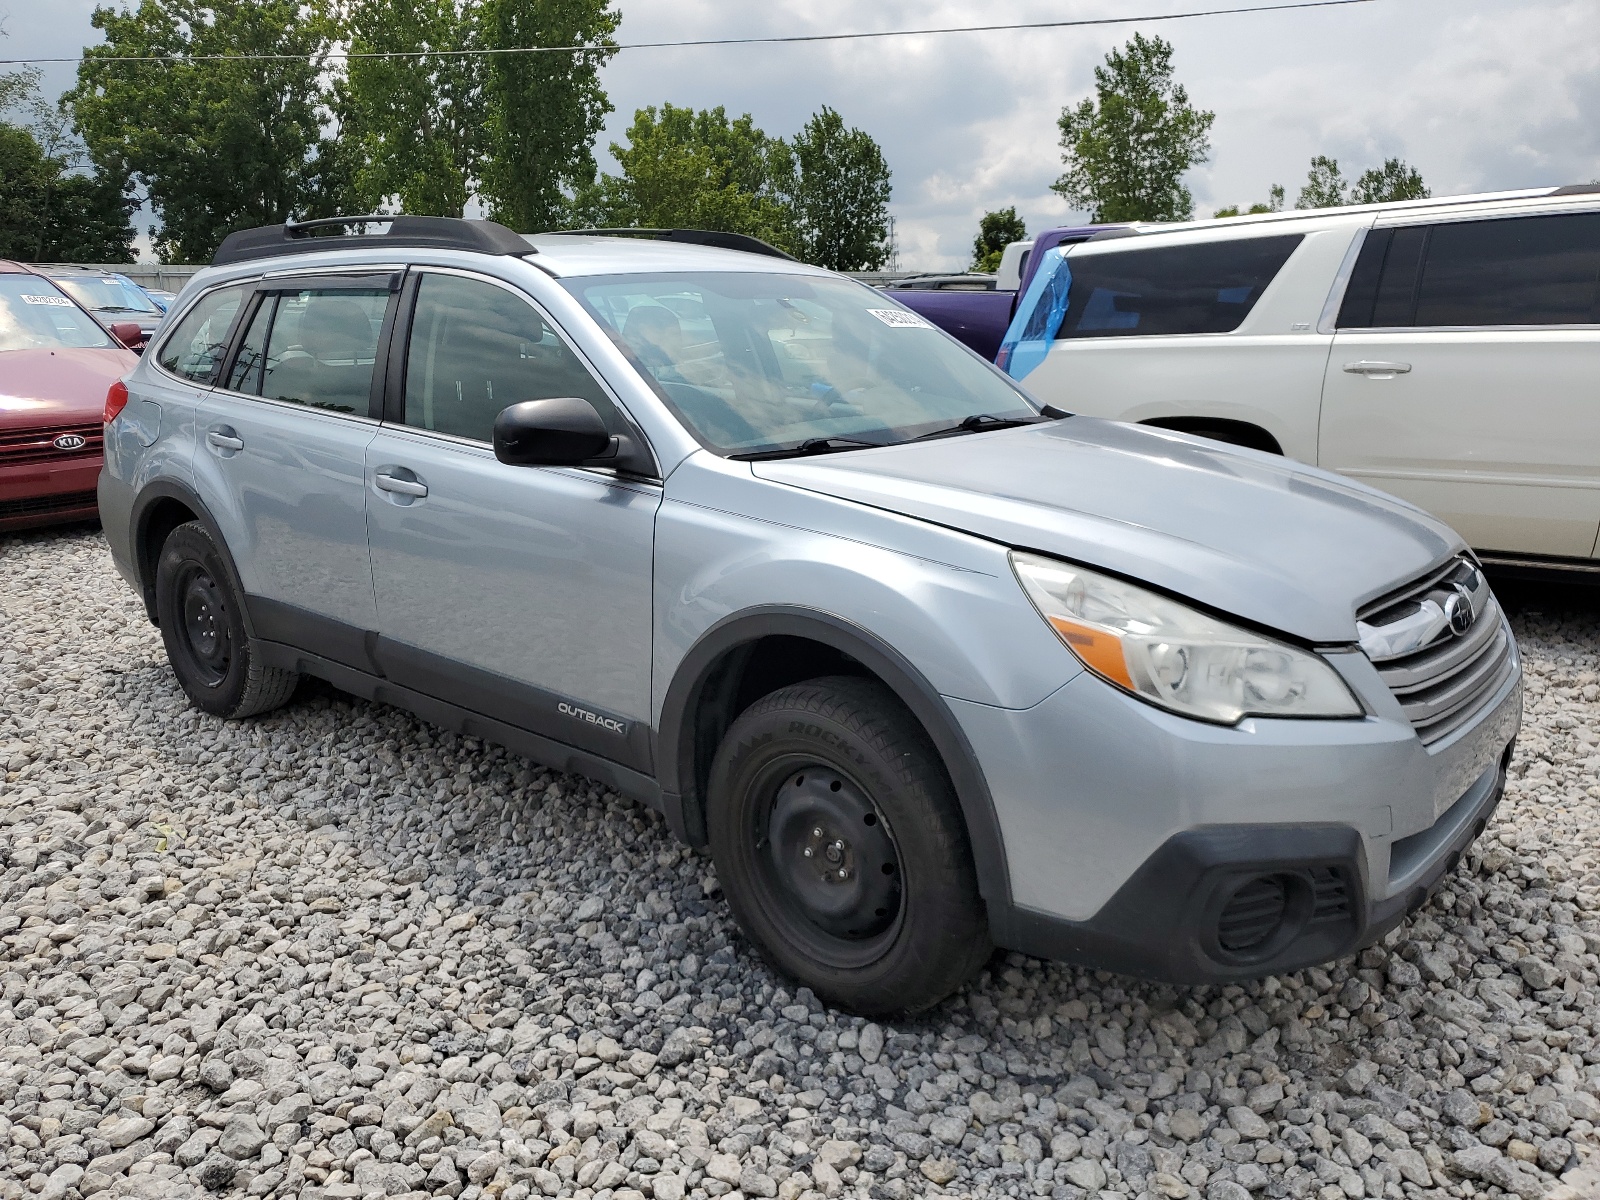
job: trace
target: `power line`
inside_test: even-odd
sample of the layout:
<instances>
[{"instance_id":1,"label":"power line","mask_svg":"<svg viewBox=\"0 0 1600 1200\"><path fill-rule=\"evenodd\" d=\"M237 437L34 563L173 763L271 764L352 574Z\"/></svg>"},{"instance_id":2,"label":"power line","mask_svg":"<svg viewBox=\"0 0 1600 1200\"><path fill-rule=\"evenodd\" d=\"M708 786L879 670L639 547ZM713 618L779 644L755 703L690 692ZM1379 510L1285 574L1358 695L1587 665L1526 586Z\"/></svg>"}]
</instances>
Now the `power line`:
<instances>
[{"instance_id":1,"label":"power line","mask_svg":"<svg viewBox=\"0 0 1600 1200\"><path fill-rule=\"evenodd\" d=\"M1377 0L1298 0L1292 2L1151 15L895 30L754 37L561 46L542 46L420 51L368 52L333 50L320 57L331 59L385 59L467 57L528 54L602 52L609 54L623 51L724 46L768 45L848 41L989 32L1028 31L1171 21L1208 17L1336 7L1373 3ZM257 54L191 56L170 54L142 56L89 56L97 63L192 63L212 61L308 61L317 55ZM61 57L0 60L0 66L25 66L83 62L87 56Z\"/></svg>"}]
</instances>

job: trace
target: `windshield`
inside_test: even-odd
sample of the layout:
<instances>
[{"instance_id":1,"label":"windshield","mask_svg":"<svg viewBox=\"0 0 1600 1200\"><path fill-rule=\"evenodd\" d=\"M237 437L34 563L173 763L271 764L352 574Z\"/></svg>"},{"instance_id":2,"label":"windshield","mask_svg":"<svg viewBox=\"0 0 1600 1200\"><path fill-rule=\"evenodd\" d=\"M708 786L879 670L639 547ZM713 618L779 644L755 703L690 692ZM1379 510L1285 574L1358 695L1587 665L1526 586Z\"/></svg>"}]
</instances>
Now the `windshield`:
<instances>
[{"instance_id":1,"label":"windshield","mask_svg":"<svg viewBox=\"0 0 1600 1200\"><path fill-rule=\"evenodd\" d=\"M128 311L159 315L161 311L133 281L117 276L90 277L80 276L71 278L58 278L53 281L86 308L92 311Z\"/></svg>"},{"instance_id":2,"label":"windshield","mask_svg":"<svg viewBox=\"0 0 1600 1200\"><path fill-rule=\"evenodd\" d=\"M35 275L0 273L0 350L73 347L109 347L115 345L100 326L47 280Z\"/></svg>"},{"instance_id":3,"label":"windshield","mask_svg":"<svg viewBox=\"0 0 1600 1200\"><path fill-rule=\"evenodd\" d=\"M837 439L839 443L887 444L950 428L979 415L1006 422L1039 420L1037 409L999 373L921 318L866 286L843 280L783 274L709 273L582 277L562 281L601 323L690 430L708 447L725 454L778 450Z\"/></svg>"}]
</instances>

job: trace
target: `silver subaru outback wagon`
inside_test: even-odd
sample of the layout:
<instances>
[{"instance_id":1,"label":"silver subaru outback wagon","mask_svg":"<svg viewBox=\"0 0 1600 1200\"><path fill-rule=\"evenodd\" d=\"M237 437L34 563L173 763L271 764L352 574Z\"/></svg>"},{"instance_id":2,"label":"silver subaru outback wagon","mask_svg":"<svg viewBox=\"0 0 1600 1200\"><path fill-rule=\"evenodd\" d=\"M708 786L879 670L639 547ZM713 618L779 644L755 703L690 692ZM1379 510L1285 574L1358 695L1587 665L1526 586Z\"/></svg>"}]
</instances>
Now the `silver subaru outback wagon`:
<instances>
[{"instance_id":1,"label":"silver subaru outback wagon","mask_svg":"<svg viewBox=\"0 0 1600 1200\"><path fill-rule=\"evenodd\" d=\"M884 294L725 234L519 235L492 223L399 217L375 233L292 226L235 233L187 288L149 353L109 398L100 508L116 564L159 625L177 682L205 712L237 719L286 703L302 673L593 778L660 810L677 836L709 851L739 925L776 966L841 1006L867 1013L925 1008L957 988L998 946L1174 982L1226 981L1284 971L1346 955L1392 929L1449 872L1498 804L1521 711L1519 651L1476 561L1454 532L1407 504L1324 472L1253 451L1043 408L996 370Z\"/></svg>"}]
</instances>

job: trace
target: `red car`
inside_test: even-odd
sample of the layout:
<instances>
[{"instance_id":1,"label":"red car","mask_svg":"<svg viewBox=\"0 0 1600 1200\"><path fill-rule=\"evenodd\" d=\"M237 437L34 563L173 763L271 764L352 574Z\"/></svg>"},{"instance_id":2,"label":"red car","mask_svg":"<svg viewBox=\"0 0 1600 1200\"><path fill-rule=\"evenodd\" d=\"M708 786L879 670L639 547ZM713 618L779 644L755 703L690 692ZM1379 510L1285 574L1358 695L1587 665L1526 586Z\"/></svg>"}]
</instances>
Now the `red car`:
<instances>
[{"instance_id":1,"label":"red car","mask_svg":"<svg viewBox=\"0 0 1600 1200\"><path fill-rule=\"evenodd\" d=\"M137 364L137 356L109 334L89 314L43 276L22 265L0 260L0 532L96 517L96 488L103 457L103 411L109 387Z\"/></svg>"}]
</instances>

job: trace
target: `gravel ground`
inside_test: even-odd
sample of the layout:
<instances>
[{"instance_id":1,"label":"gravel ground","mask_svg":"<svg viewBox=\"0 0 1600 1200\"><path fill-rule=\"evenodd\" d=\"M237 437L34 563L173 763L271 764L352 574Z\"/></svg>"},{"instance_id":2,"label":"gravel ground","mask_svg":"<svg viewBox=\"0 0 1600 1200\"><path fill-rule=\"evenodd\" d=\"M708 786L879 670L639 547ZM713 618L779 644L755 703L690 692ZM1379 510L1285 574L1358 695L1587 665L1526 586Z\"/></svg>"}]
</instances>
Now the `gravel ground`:
<instances>
[{"instance_id":1,"label":"gravel ground","mask_svg":"<svg viewBox=\"0 0 1600 1200\"><path fill-rule=\"evenodd\" d=\"M1242 987L1178 989L1001 955L969 990L914 1022L871 1024L829 1009L767 970L738 938L706 860L675 845L659 819L596 786L309 683L285 711L230 725L188 709L167 671L158 637L110 566L98 533L79 530L0 541L0 1198L100 1196L577 1196L580 1200L960 1196L1344 1197L1600 1195L1600 1001L1600 828L1594 819L1600 726L1600 599L1529 592L1515 606L1529 666L1529 716L1506 801L1485 839L1426 911L1358 959Z\"/></svg>"}]
</instances>

